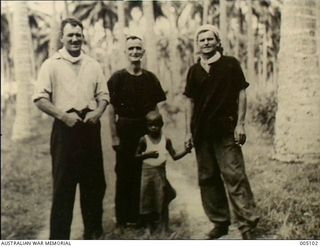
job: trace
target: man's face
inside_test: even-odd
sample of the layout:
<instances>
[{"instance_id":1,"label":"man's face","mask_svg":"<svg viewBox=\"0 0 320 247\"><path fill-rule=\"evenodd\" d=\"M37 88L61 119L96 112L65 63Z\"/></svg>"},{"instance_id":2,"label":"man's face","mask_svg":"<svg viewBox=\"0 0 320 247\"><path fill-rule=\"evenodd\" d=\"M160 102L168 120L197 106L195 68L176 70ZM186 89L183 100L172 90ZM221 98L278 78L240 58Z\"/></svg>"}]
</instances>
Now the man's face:
<instances>
[{"instance_id":1,"label":"man's face","mask_svg":"<svg viewBox=\"0 0 320 247\"><path fill-rule=\"evenodd\" d=\"M68 51L71 53L76 53L81 51L81 47L84 39L82 30L80 26L72 26L72 25L68 23L64 26L63 31L63 33L61 39L61 41L66 49Z\"/></svg>"},{"instance_id":2,"label":"man's face","mask_svg":"<svg viewBox=\"0 0 320 247\"><path fill-rule=\"evenodd\" d=\"M200 33L198 36L198 45L200 49L200 52L205 55L213 55L216 51L216 47L217 49L218 42L215 36L212 31L207 31Z\"/></svg>"},{"instance_id":3,"label":"man's face","mask_svg":"<svg viewBox=\"0 0 320 247\"><path fill-rule=\"evenodd\" d=\"M126 51L128 58L130 62L137 62L141 61L142 57L143 57L144 53L145 50L143 49L142 42L140 39L129 39L128 41L127 39L127 44Z\"/></svg>"}]
</instances>

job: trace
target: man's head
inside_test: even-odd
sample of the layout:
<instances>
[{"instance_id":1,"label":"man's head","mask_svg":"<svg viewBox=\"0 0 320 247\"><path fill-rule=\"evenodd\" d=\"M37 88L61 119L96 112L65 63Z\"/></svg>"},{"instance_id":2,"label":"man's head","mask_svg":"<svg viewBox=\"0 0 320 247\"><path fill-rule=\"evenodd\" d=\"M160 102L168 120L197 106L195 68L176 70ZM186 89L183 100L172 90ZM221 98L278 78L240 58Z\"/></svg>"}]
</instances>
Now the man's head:
<instances>
[{"instance_id":1,"label":"man's head","mask_svg":"<svg viewBox=\"0 0 320 247\"><path fill-rule=\"evenodd\" d=\"M147 131L149 135L156 137L161 133L161 131L163 124L163 120L161 114L157 111L152 111L148 113L145 118L146 118Z\"/></svg>"},{"instance_id":2,"label":"man's head","mask_svg":"<svg viewBox=\"0 0 320 247\"><path fill-rule=\"evenodd\" d=\"M143 47L143 42L141 38L137 36L133 35L131 35L126 38L126 52L129 62L132 63L140 62L143 56L145 51Z\"/></svg>"},{"instance_id":3,"label":"man's head","mask_svg":"<svg viewBox=\"0 0 320 247\"><path fill-rule=\"evenodd\" d=\"M207 24L203 25L197 30L195 38L196 42L198 48L200 53L203 55L210 56L214 55L217 51L222 52L221 42L218 29L215 26Z\"/></svg>"},{"instance_id":4,"label":"man's head","mask_svg":"<svg viewBox=\"0 0 320 247\"><path fill-rule=\"evenodd\" d=\"M79 56L81 51L81 47L84 40L83 31L83 27L82 23L78 20L74 18L67 18L62 21L61 26L60 33L61 31L61 36L60 40L67 51L73 56Z\"/></svg>"}]
</instances>

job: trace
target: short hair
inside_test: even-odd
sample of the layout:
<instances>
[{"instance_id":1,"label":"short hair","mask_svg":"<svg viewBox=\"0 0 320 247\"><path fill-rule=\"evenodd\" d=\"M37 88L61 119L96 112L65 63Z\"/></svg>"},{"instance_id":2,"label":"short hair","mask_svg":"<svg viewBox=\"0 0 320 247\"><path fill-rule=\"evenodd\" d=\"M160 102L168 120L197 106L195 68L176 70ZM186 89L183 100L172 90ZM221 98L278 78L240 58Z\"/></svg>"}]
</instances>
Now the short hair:
<instances>
[{"instance_id":1,"label":"short hair","mask_svg":"<svg viewBox=\"0 0 320 247\"><path fill-rule=\"evenodd\" d=\"M163 119L161 115L158 111L154 110L152 111L151 111L148 113L147 113L145 117L146 121L155 121L162 125L163 125Z\"/></svg>"},{"instance_id":2,"label":"short hair","mask_svg":"<svg viewBox=\"0 0 320 247\"><path fill-rule=\"evenodd\" d=\"M80 26L80 27L82 30L83 32L83 25L80 20L77 19L72 17L68 17L70 18L67 18L63 20L62 20L60 28L60 32L62 36L64 28L67 24L69 24L73 26L73 27Z\"/></svg>"}]
</instances>

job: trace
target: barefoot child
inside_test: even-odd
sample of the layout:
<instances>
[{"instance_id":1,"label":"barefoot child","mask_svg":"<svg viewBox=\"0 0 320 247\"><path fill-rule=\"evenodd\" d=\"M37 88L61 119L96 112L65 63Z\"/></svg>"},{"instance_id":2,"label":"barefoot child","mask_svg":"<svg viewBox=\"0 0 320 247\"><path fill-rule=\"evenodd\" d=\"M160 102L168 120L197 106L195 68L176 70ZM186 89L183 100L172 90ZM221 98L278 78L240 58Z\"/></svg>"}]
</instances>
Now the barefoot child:
<instances>
[{"instance_id":1,"label":"barefoot child","mask_svg":"<svg viewBox=\"0 0 320 247\"><path fill-rule=\"evenodd\" d=\"M140 213L144 222L147 224L150 234L156 230L164 231L168 230L168 223L169 219L168 206L170 202L174 199L176 195L175 191L171 186L166 177L166 154L169 153L173 160L177 160L183 157L187 154L191 152L192 146L190 145L186 145L184 150L177 153L173 147L171 140L162 134L162 129L163 123L162 116L156 111L151 111L146 116L147 134L140 139L136 154L136 158L141 159L142 161L141 187L140 194Z\"/></svg>"}]
</instances>

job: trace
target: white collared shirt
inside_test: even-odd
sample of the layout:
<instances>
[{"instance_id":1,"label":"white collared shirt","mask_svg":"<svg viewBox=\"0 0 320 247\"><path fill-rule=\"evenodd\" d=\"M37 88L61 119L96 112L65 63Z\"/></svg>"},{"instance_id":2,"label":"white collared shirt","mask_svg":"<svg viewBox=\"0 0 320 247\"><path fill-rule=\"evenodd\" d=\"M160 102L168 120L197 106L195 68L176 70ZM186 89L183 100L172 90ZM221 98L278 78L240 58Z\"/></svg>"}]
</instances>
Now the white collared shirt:
<instances>
[{"instance_id":1,"label":"white collared shirt","mask_svg":"<svg viewBox=\"0 0 320 247\"><path fill-rule=\"evenodd\" d=\"M109 93L106 85L106 81L99 63L92 58L82 53L77 57L73 57L63 48L57 52L43 63L40 70L33 97L33 101L41 98L45 98L49 100L59 109L65 112L73 108L77 110L81 110L85 108L96 109L98 101L103 100L109 101Z\"/></svg>"}]
</instances>

